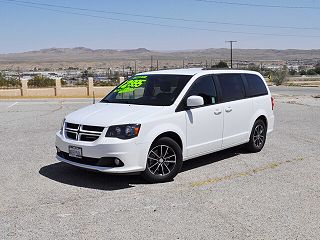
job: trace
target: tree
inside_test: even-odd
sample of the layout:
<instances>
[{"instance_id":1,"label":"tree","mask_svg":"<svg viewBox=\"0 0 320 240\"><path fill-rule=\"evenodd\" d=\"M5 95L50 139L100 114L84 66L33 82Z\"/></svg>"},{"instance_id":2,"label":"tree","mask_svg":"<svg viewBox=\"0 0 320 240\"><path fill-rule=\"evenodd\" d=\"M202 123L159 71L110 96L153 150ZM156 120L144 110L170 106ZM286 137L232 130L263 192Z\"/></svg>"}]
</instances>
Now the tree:
<instances>
[{"instance_id":1,"label":"tree","mask_svg":"<svg viewBox=\"0 0 320 240\"><path fill-rule=\"evenodd\" d=\"M299 71L299 74L302 75L306 75L307 74L306 70L303 69Z\"/></svg>"},{"instance_id":2,"label":"tree","mask_svg":"<svg viewBox=\"0 0 320 240\"><path fill-rule=\"evenodd\" d=\"M320 74L320 66L316 66L314 70L317 74Z\"/></svg>"},{"instance_id":3,"label":"tree","mask_svg":"<svg viewBox=\"0 0 320 240\"><path fill-rule=\"evenodd\" d=\"M221 61L216 65L211 66L211 68L229 68L227 63L223 61Z\"/></svg>"},{"instance_id":4,"label":"tree","mask_svg":"<svg viewBox=\"0 0 320 240\"><path fill-rule=\"evenodd\" d=\"M282 85L283 83L287 81L287 69L280 69L275 71L271 74L272 78L272 82L276 84L278 87L278 85Z\"/></svg>"},{"instance_id":5,"label":"tree","mask_svg":"<svg viewBox=\"0 0 320 240\"><path fill-rule=\"evenodd\" d=\"M81 77L84 79L88 78L88 71L86 70L85 69L82 73Z\"/></svg>"},{"instance_id":6,"label":"tree","mask_svg":"<svg viewBox=\"0 0 320 240\"><path fill-rule=\"evenodd\" d=\"M253 64L255 63L250 63L248 66L248 70L254 71L258 71L259 73L260 69L260 66Z\"/></svg>"},{"instance_id":7,"label":"tree","mask_svg":"<svg viewBox=\"0 0 320 240\"><path fill-rule=\"evenodd\" d=\"M297 74L297 71L296 70L291 68L289 71L289 74L292 75L292 76Z\"/></svg>"},{"instance_id":8,"label":"tree","mask_svg":"<svg viewBox=\"0 0 320 240\"><path fill-rule=\"evenodd\" d=\"M83 71L81 76L83 79L87 79L89 77L93 77L94 75L92 70L90 69L92 69L90 66L89 68Z\"/></svg>"},{"instance_id":9,"label":"tree","mask_svg":"<svg viewBox=\"0 0 320 240\"><path fill-rule=\"evenodd\" d=\"M314 69L311 69L307 70L307 75L316 75L317 74Z\"/></svg>"},{"instance_id":10,"label":"tree","mask_svg":"<svg viewBox=\"0 0 320 240\"><path fill-rule=\"evenodd\" d=\"M63 86L67 85L67 82L63 79L61 79L61 85Z\"/></svg>"}]
</instances>

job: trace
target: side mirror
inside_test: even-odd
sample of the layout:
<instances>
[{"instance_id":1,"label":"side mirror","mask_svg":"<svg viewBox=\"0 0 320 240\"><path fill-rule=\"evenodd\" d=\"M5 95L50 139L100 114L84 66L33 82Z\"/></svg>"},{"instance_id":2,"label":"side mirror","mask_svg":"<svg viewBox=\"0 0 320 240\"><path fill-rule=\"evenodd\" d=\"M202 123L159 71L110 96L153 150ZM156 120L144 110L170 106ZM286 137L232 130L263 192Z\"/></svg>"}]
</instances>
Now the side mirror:
<instances>
[{"instance_id":1,"label":"side mirror","mask_svg":"<svg viewBox=\"0 0 320 240\"><path fill-rule=\"evenodd\" d=\"M203 97L199 96L196 96L194 95L187 98L187 107L196 107L204 105L204 101Z\"/></svg>"}]
</instances>

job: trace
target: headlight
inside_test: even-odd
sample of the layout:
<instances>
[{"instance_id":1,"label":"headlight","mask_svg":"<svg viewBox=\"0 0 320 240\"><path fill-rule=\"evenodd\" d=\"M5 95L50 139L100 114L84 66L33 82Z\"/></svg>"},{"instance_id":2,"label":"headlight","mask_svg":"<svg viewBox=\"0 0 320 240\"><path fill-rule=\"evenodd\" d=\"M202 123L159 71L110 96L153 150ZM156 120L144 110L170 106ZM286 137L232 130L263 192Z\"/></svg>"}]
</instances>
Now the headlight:
<instances>
[{"instance_id":1,"label":"headlight","mask_svg":"<svg viewBox=\"0 0 320 240\"><path fill-rule=\"evenodd\" d=\"M122 139L130 139L138 136L140 129L141 124L127 124L125 125L118 125L110 126L106 134L106 137L112 137Z\"/></svg>"}]
</instances>

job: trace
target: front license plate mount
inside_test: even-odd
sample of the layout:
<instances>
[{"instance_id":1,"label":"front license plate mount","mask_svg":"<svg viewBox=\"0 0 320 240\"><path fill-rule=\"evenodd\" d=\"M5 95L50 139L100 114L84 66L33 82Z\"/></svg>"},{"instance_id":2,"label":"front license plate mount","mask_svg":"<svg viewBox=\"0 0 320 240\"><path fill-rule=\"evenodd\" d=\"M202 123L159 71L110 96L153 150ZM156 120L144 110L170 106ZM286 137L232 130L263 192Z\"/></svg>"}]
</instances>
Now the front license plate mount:
<instances>
[{"instance_id":1,"label":"front license plate mount","mask_svg":"<svg viewBox=\"0 0 320 240\"><path fill-rule=\"evenodd\" d=\"M69 146L69 156L72 157L80 159L82 158L82 148L80 147L73 146Z\"/></svg>"}]
</instances>

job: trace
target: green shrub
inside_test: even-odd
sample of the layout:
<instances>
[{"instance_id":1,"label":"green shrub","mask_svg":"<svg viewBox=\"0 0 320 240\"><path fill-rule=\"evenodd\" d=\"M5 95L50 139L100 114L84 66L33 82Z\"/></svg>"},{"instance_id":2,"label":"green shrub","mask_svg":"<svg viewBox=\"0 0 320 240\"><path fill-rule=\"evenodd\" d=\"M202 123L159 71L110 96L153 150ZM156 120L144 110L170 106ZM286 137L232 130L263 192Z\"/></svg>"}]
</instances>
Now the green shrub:
<instances>
[{"instance_id":1,"label":"green shrub","mask_svg":"<svg viewBox=\"0 0 320 240\"><path fill-rule=\"evenodd\" d=\"M307 70L307 75L316 75L317 73L314 69L311 69Z\"/></svg>"},{"instance_id":2,"label":"green shrub","mask_svg":"<svg viewBox=\"0 0 320 240\"><path fill-rule=\"evenodd\" d=\"M277 70L275 71L271 74L272 78L272 82L278 86L279 85L281 85L287 81L287 70L285 69L280 69L282 70Z\"/></svg>"},{"instance_id":3,"label":"green shrub","mask_svg":"<svg viewBox=\"0 0 320 240\"><path fill-rule=\"evenodd\" d=\"M217 68L219 69L224 68L228 68L228 64L226 63L227 62L221 61L217 64L210 67L214 69Z\"/></svg>"},{"instance_id":4,"label":"green shrub","mask_svg":"<svg viewBox=\"0 0 320 240\"><path fill-rule=\"evenodd\" d=\"M28 82L28 86L33 87L51 87L55 86L55 80L41 76L35 76L30 80Z\"/></svg>"},{"instance_id":5,"label":"green shrub","mask_svg":"<svg viewBox=\"0 0 320 240\"><path fill-rule=\"evenodd\" d=\"M0 72L0 87L21 87L21 81L19 81L19 80L15 78L11 78L7 79L4 74Z\"/></svg>"}]
</instances>

